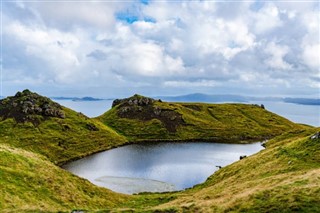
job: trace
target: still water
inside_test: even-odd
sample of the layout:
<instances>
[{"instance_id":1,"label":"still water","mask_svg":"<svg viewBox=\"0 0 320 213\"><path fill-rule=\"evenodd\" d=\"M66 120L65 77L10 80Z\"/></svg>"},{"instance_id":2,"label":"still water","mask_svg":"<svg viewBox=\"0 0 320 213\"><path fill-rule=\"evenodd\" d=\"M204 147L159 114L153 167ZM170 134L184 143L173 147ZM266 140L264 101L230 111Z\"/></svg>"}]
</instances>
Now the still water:
<instances>
[{"instance_id":1,"label":"still water","mask_svg":"<svg viewBox=\"0 0 320 213\"><path fill-rule=\"evenodd\" d=\"M191 187L195 185L203 182L218 169L217 166L226 166L238 160L241 155L251 155L263 149L260 143L246 144L225 144L217 143L189 142L187 143L165 143L143 144L133 144L95 154L85 158L64 165L64 168L77 175L87 179L91 182L99 186L105 187L117 192L131 194L145 191L152 192L157 192L179 190Z\"/></svg>"}]
</instances>

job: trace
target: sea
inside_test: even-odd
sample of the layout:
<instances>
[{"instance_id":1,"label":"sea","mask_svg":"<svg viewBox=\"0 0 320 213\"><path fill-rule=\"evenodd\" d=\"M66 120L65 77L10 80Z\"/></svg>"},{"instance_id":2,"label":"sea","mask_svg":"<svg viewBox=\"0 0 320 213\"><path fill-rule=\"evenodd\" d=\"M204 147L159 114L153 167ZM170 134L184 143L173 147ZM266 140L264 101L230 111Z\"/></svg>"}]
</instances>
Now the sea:
<instances>
[{"instance_id":1,"label":"sea","mask_svg":"<svg viewBox=\"0 0 320 213\"><path fill-rule=\"evenodd\" d=\"M259 102L250 102L246 104L263 104L266 110L270 111L288 119L296 123L300 123L309 125L317 127L320 127L320 105L304 105L291 103L287 103L279 101L261 101ZM58 100L54 100L62 105L72 109L78 112L80 112L90 117L96 117L101 115L107 111L112 108L112 100L87 101Z\"/></svg>"}]
</instances>

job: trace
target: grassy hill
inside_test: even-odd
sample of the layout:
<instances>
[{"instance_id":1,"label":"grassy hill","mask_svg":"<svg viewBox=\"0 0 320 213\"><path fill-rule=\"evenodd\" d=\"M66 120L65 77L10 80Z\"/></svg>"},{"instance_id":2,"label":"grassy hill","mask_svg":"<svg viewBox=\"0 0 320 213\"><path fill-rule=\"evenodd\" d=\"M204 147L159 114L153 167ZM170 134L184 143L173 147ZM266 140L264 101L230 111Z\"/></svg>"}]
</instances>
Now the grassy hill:
<instances>
[{"instance_id":1,"label":"grassy hill","mask_svg":"<svg viewBox=\"0 0 320 213\"><path fill-rule=\"evenodd\" d=\"M109 190L92 185L89 181L79 178L64 170L56 166L44 157L38 154L9 146L4 144L0 144L0 212L69 212L74 209L88 209L95 210L108 207L109 208L115 207L117 203L124 202L127 196L115 193Z\"/></svg>"},{"instance_id":2,"label":"grassy hill","mask_svg":"<svg viewBox=\"0 0 320 213\"><path fill-rule=\"evenodd\" d=\"M62 164L70 160L80 158L96 152L108 149L126 143L127 140L108 127L97 121L89 118L82 114L61 106L47 98L26 90L22 92L18 92L15 96L9 97L0 101L0 144L7 144L47 156L53 162L57 164Z\"/></svg>"},{"instance_id":3,"label":"grassy hill","mask_svg":"<svg viewBox=\"0 0 320 213\"><path fill-rule=\"evenodd\" d=\"M304 130L294 131L287 133L268 141L266 149L254 155L234 163L221 169L207 179L205 183L196 186L189 190L174 193L158 194L151 194L139 195L125 203L123 207L141 212L320 212L320 138L311 139L312 135L319 130L309 128Z\"/></svg>"},{"instance_id":4,"label":"grassy hill","mask_svg":"<svg viewBox=\"0 0 320 213\"><path fill-rule=\"evenodd\" d=\"M270 138L292 129L299 129L300 125L293 123L286 119L268 111L261 106L248 104L215 104L193 103L176 103L164 102L141 96L137 95L126 99L114 101L112 109L97 118L102 122L128 138L130 141L149 140L202 140L228 142L233 142L246 141L254 139L261 139Z\"/></svg>"}]
</instances>

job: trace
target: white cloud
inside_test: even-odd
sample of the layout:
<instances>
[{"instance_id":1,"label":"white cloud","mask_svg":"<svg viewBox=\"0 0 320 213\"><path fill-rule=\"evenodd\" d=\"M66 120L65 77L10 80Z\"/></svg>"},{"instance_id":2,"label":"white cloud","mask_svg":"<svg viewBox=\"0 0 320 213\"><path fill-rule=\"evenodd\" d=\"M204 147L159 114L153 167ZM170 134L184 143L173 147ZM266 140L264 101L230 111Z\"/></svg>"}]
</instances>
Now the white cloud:
<instances>
[{"instance_id":1,"label":"white cloud","mask_svg":"<svg viewBox=\"0 0 320 213\"><path fill-rule=\"evenodd\" d=\"M12 71L12 76L24 75L27 81L55 83L72 87L81 85L85 87L92 85L99 87L121 88L122 86L139 87L166 87L175 91L177 87L186 91L196 87L200 90L209 87L229 88L230 86L251 88L249 84L264 88L271 84L274 88L284 85L288 88L293 85L300 85L310 88L317 84L315 79L319 73L319 16L315 4L288 3L274 2L266 2L257 7L254 2L239 2L185 1L172 2L158 1L150 1L146 6L137 1L128 3L106 2L97 2L71 2L29 3L23 2L19 4L4 3L4 51L6 58L6 70ZM134 17L137 21L131 23L115 18L118 13ZM11 82L15 83L13 78L7 78Z\"/></svg>"},{"instance_id":2,"label":"white cloud","mask_svg":"<svg viewBox=\"0 0 320 213\"><path fill-rule=\"evenodd\" d=\"M112 28L116 21L115 18L115 12L123 8L125 4L123 3L108 2L106 3L94 1L79 2L63 1L59 1L55 2L49 2L25 3L25 5L33 10L35 14L41 17L42 21L48 25L63 29L67 31L72 30L73 27L83 26L91 29L96 28Z\"/></svg>"},{"instance_id":3,"label":"white cloud","mask_svg":"<svg viewBox=\"0 0 320 213\"><path fill-rule=\"evenodd\" d=\"M269 42L266 47L265 52L270 55L270 58L265 61L267 63L269 67L276 69L284 69L282 70L290 69L291 67L291 65L284 60L284 56L289 52L289 47L284 45L278 45L274 43L276 42Z\"/></svg>"},{"instance_id":4,"label":"white cloud","mask_svg":"<svg viewBox=\"0 0 320 213\"><path fill-rule=\"evenodd\" d=\"M182 72L184 68L181 58L174 58L164 52L164 48L152 42L136 42L128 46L117 51L119 61L116 63L122 63L117 69L120 73L124 72L128 74L134 75L149 76L170 76Z\"/></svg>"},{"instance_id":5,"label":"white cloud","mask_svg":"<svg viewBox=\"0 0 320 213\"><path fill-rule=\"evenodd\" d=\"M14 22L5 27L4 32L16 39L17 41L22 43L24 49L21 50L25 52L26 56L33 56L41 60L44 60L57 75L57 79L64 81L68 81L69 74L80 64L76 51L79 47L80 43L79 39L75 35L68 33L62 33L57 30L37 27L30 28L17 22ZM42 72L46 72L45 70Z\"/></svg>"},{"instance_id":6,"label":"white cloud","mask_svg":"<svg viewBox=\"0 0 320 213\"><path fill-rule=\"evenodd\" d=\"M283 23L280 18L279 15L279 9L272 3L268 3L268 4L254 14L253 19L254 17L254 29L257 34L262 34L268 32L277 27L279 27L283 25Z\"/></svg>"},{"instance_id":7,"label":"white cloud","mask_svg":"<svg viewBox=\"0 0 320 213\"><path fill-rule=\"evenodd\" d=\"M309 12L304 14L302 20L307 29L307 33L304 36L301 44L301 48L303 49L301 57L302 59L306 64L309 68L319 73L320 69L320 26L320 14L317 12Z\"/></svg>"},{"instance_id":8,"label":"white cloud","mask_svg":"<svg viewBox=\"0 0 320 213\"><path fill-rule=\"evenodd\" d=\"M307 65L311 68L318 71L319 72L320 70L320 44L316 44L314 45L307 45L305 46L302 54L302 58ZM319 73L318 74L320 75Z\"/></svg>"}]
</instances>

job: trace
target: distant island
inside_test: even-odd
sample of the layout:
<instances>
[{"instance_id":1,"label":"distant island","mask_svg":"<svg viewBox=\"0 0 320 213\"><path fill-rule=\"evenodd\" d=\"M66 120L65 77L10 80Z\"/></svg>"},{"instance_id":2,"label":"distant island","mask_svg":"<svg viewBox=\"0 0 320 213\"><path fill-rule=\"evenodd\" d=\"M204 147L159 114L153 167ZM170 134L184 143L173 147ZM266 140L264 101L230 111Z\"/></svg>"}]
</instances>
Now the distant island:
<instances>
[{"instance_id":1,"label":"distant island","mask_svg":"<svg viewBox=\"0 0 320 213\"><path fill-rule=\"evenodd\" d=\"M50 97L54 100L66 100L77 101L81 102L79 101L95 101L110 100L114 100L112 99L105 99L97 98L89 97L85 97L79 98L81 97Z\"/></svg>"},{"instance_id":2,"label":"distant island","mask_svg":"<svg viewBox=\"0 0 320 213\"><path fill-rule=\"evenodd\" d=\"M299 104L304 105L320 105L320 99L316 99L304 98L283 98L284 102L289 103Z\"/></svg>"},{"instance_id":3,"label":"distant island","mask_svg":"<svg viewBox=\"0 0 320 213\"><path fill-rule=\"evenodd\" d=\"M206 103L227 102L246 103L254 101L271 101L289 103L303 105L320 105L320 98L302 98L280 97L262 97L246 96L230 94L213 94L194 93L190 94L175 96L154 96L155 99L160 99L165 101L176 102L201 102ZM98 101L103 101L107 100L112 101L116 98L96 98L88 96L84 97L66 97L60 96L62 97L51 97L51 99L56 100L68 100L77 102ZM0 96L0 100L6 97L4 96Z\"/></svg>"},{"instance_id":4,"label":"distant island","mask_svg":"<svg viewBox=\"0 0 320 213\"><path fill-rule=\"evenodd\" d=\"M195 94L190 94L178 96L161 96L155 97L166 101L181 102L208 102L206 103L215 102L235 102L246 103L252 101L275 101L289 103L305 105L320 105L320 99L318 98L301 98L279 97L261 97L247 96L228 94L218 94L214 95L198 93L193 93Z\"/></svg>"}]
</instances>

